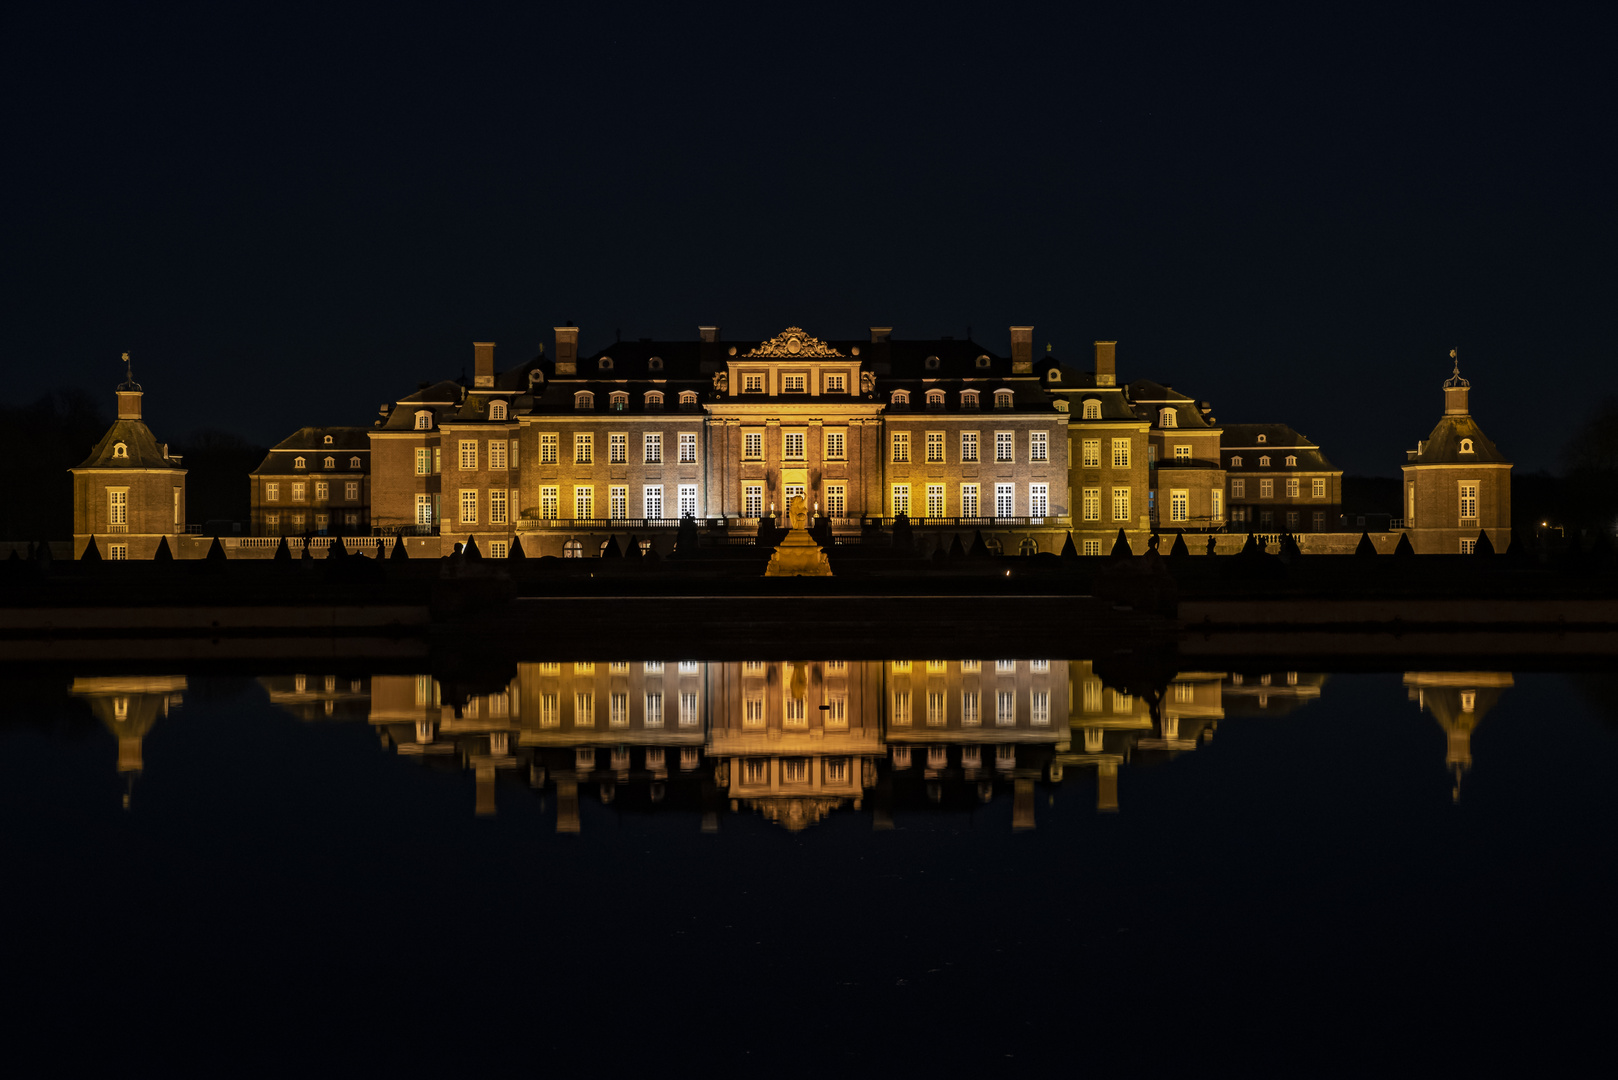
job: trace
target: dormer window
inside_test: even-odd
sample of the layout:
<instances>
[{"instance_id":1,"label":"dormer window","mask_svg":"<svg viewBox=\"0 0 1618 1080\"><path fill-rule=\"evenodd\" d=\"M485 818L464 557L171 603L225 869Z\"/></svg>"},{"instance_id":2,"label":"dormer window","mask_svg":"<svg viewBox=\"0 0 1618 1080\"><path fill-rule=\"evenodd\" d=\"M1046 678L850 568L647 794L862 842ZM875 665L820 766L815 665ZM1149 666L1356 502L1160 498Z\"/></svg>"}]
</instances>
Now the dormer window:
<instances>
[{"instance_id":1,"label":"dormer window","mask_svg":"<svg viewBox=\"0 0 1618 1080\"><path fill-rule=\"evenodd\" d=\"M975 410L980 408L980 395L978 390L963 390L961 393L961 408L968 410Z\"/></svg>"},{"instance_id":2,"label":"dormer window","mask_svg":"<svg viewBox=\"0 0 1618 1080\"><path fill-rule=\"evenodd\" d=\"M415 428L418 430L430 430L432 427L432 412L423 410L415 413Z\"/></svg>"},{"instance_id":3,"label":"dormer window","mask_svg":"<svg viewBox=\"0 0 1618 1080\"><path fill-rule=\"evenodd\" d=\"M688 390L680 392L679 399L680 406L694 406L698 404L698 396L696 392Z\"/></svg>"},{"instance_id":4,"label":"dormer window","mask_svg":"<svg viewBox=\"0 0 1618 1080\"><path fill-rule=\"evenodd\" d=\"M334 469L336 464L335 458L331 456L326 456L323 463L325 469Z\"/></svg>"},{"instance_id":5,"label":"dormer window","mask_svg":"<svg viewBox=\"0 0 1618 1080\"><path fill-rule=\"evenodd\" d=\"M626 411L629 398L627 393L623 392L614 392L609 395L609 409L612 411Z\"/></svg>"},{"instance_id":6,"label":"dormer window","mask_svg":"<svg viewBox=\"0 0 1618 1080\"><path fill-rule=\"evenodd\" d=\"M1003 389L995 392L995 408L1000 409L1009 409L1013 407L1014 401L1014 395L1012 391Z\"/></svg>"},{"instance_id":7,"label":"dormer window","mask_svg":"<svg viewBox=\"0 0 1618 1080\"><path fill-rule=\"evenodd\" d=\"M663 371L663 362L662 358L654 356L648 360L648 371Z\"/></svg>"},{"instance_id":8,"label":"dormer window","mask_svg":"<svg viewBox=\"0 0 1618 1080\"><path fill-rule=\"evenodd\" d=\"M362 468L362 462L360 457L356 455L351 457L349 463L350 469L357 470Z\"/></svg>"},{"instance_id":9,"label":"dormer window","mask_svg":"<svg viewBox=\"0 0 1618 1080\"><path fill-rule=\"evenodd\" d=\"M505 421L508 417L508 409L506 401L492 401L489 405L489 420Z\"/></svg>"},{"instance_id":10,"label":"dormer window","mask_svg":"<svg viewBox=\"0 0 1618 1080\"><path fill-rule=\"evenodd\" d=\"M1082 405L1082 419L1087 420L1101 420L1101 404L1099 400L1095 399L1086 399Z\"/></svg>"},{"instance_id":11,"label":"dormer window","mask_svg":"<svg viewBox=\"0 0 1618 1080\"><path fill-rule=\"evenodd\" d=\"M613 370L613 362L611 357L601 357L598 361L598 369L601 371L609 371Z\"/></svg>"},{"instance_id":12,"label":"dormer window","mask_svg":"<svg viewBox=\"0 0 1618 1080\"><path fill-rule=\"evenodd\" d=\"M1166 407L1160 410L1160 426L1163 428L1172 428L1177 426L1177 411L1172 407Z\"/></svg>"},{"instance_id":13,"label":"dormer window","mask_svg":"<svg viewBox=\"0 0 1618 1080\"><path fill-rule=\"evenodd\" d=\"M910 401L910 396L908 391L904 390L895 390L891 396L891 404L896 405L909 405Z\"/></svg>"},{"instance_id":14,"label":"dormer window","mask_svg":"<svg viewBox=\"0 0 1618 1080\"><path fill-rule=\"evenodd\" d=\"M1460 452L1469 454L1474 452L1474 447L1473 440L1469 439L1462 439L1460 445Z\"/></svg>"},{"instance_id":15,"label":"dormer window","mask_svg":"<svg viewBox=\"0 0 1618 1080\"><path fill-rule=\"evenodd\" d=\"M114 445L112 456L116 459L128 459L128 449L126 443L119 442Z\"/></svg>"},{"instance_id":16,"label":"dormer window","mask_svg":"<svg viewBox=\"0 0 1618 1080\"><path fill-rule=\"evenodd\" d=\"M325 435L323 441L323 445L329 446L333 444L333 436L329 435Z\"/></svg>"},{"instance_id":17,"label":"dormer window","mask_svg":"<svg viewBox=\"0 0 1618 1080\"><path fill-rule=\"evenodd\" d=\"M542 370L534 369L529 372L528 380L531 386L542 383L544 378Z\"/></svg>"},{"instance_id":18,"label":"dormer window","mask_svg":"<svg viewBox=\"0 0 1618 1080\"><path fill-rule=\"evenodd\" d=\"M1267 443L1267 435L1263 434L1259 434L1256 441L1260 444L1264 444Z\"/></svg>"},{"instance_id":19,"label":"dormer window","mask_svg":"<svg viewBox=\"0 0 1618 1080\"><path fill-rule=\"evenodd\" d=\"M1271 463L1270 457L1266 455L1259 457L1258 463L1260 467L1268 467Z\"/></svg>"},{"instance_id":20,"label":"dormer window","mask_svg":"<svg viewBox=\"0 0 1618 1080\"><path fill-rule=\"evenodd\" d=\"M593 410L594 406L594 396L592 392L586 391L580 391L575 393L575 410Z\"/></svg>"},{"instance_id":21,"label":"dormer window","mask_svg":"<svg viewBox=\"0 0 1618 1080\"><path fill-rule=\"evenodd\" d=\"M644 400L646 408L651 410L662 409L664 405L664 394L656 391L646 392Z\"/></svg>"},{"instance_id":22,"label":"dormer window","mask_svg":"<svg viewBox=\"0 0 1618 1080\"><path fill-rule=\"evenodd\" d=\"M987 355L979 355L975 360L975 366L979 369L988 369L991 365L991 358Z\"/></svg>"},{"instance_id":23,"label":"dormer window","mask_svg":"<svg viewBox=\"0 0 1618 1080\"><path fill-rule=\"evenodd\" d=\"M295 469L306 469L306 459L302 456L295 456L293 465Z\"/></svg>"},{"instance_id":24,"label":"dormer window","mask_svg":"<svg viewBox=\"0 0 1618 1080\"><path fill-rule=\"evenodd\" d=\"M942 409L945 404L945 394L943 390L938 389L928 390L926 397L926 404L929 409Z\"/></svg>"},{"instance_id":25,"label":"dormer window","mask_svg":"<svg viewBox=\"0 0 1618 1080\"><path fill-rule=\"evenodd\" d=\"M1047 371L1047 381L1054 383L1061 381L1061 374L1059 368L1053 367Z\"/></svg>"},{"instance_id":26,"label":"dormer window","mask_svg":"<svg viewBox=\"0 0 1618 1080\"><path fill-rule=\"evenodd\" d=\"M929 356L925 358L924 365L925 369L932 371L938 370L940 363L939 357L935 356Z\"/></svg>"},{"instance_id":27,"label":"dormer window","mask_svg":"<svg viewBox=\"0 0 1618 1080\"><path fill-rule=\"evenodd\" d=\"M1233 455L1230 459L1230 467L1234 468L1238 468L1242 466L1243 458L1239 455Z\"/></svg>"},{"instance_id":28,"label":"dormer window","mask_svg":"<svg viewBox=\"0 0 1618 1080\"><path fill-rule=\"evenodd\" d=\"M1299 461L1296 456L1288 455L1285 460L1286 466L1291 467L1295 467Z\"/></svg>"}]
</instances>

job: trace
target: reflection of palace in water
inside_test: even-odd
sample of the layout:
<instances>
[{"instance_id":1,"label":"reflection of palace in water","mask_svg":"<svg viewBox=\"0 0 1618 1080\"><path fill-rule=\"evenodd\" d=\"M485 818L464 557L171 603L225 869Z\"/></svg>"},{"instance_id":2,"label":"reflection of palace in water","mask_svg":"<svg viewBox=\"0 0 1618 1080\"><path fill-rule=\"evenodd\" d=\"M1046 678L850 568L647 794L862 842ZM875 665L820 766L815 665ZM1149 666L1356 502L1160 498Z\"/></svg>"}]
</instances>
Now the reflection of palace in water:
<instances>
[{"instance_id":1,"label":"reflection of palace in water","mask_svg":"<svg viewBox=\"0 0 1618 1080\"><path fill-rule=\"evenodd\" d=\"M875 828L891 828L896 811L965 811L1010 795L1012 828L1034 828L1036 785L1061 785L1094 775L1098 811L1118 811L1120 770L1170 759L1208 743L1226 717L1282 716L1320 697L1327 678L1324 674L1184 671L1148 679L1086 660L878 660L874 661L639 661L518 663L515 677L499 684L448 686L429 675L274 675L257 680L272 704L307 722L370 722L384 746L429 767L475 776L475 813L492 816L500 783L555 798L558 832L580 832L583 800L631 813L670 809L700 812L703 829L716 830L725 813L752 813L796 831L841 810L870 813ZM128 779L124 805L144 764L143 739L182 699L188 683L182 675L76 678L70 689L117 739L117 770ZM1434 716L1446 734L1455 798L1471 762L1471 733L1513 680L1508 672L1414 672L1403 677L1410 698Z\"/></svg>"}]
</instances>

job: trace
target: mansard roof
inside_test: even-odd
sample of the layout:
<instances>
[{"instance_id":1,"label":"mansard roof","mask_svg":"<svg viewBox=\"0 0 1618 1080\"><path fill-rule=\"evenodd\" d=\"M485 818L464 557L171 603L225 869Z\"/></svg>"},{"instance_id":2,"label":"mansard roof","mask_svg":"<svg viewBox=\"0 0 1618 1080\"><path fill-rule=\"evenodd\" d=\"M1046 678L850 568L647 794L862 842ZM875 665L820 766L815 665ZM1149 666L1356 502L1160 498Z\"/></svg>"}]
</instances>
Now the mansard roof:
<instances>
[{"instance_id":1,"label":"mansard roof","mask_svg":"<svg viewBox=\"0 0 1618 1080\"><path fill-rule=\"evenodd\" d=\"M1243 471L1257 468L1257 456L1268 454L1283 461L1288 456L1294 456L1299 460L1294 468L1315 471L1339 471L1315 444L1286 424L1273 423L1223 424L1220 447L1221 454L1229 468L1230 457L1234 454L1244 457L1243 465L1235 467Z\"/></svg>"},{"instance_id":2,"label":"mansard roof","mask_svg":"<svg viewBox=\"0 0 1618 1080\"><path fill-rule=\"evenodd\" d=\"M1202 411L1201 404L1187 395L1176 391L1171 387L1148 380L1136 380L1128 384L1127 390L1130 401L1145 410L1145 417L1155 425L1159 423L1160 411L1165 408L1172 408L1176 415L1176 429L1213 429L1216 425L1210 424Z\"/></svg>"},{"instance_id":3,"label":"mansard roof","mask_svg":"<svg viewBox=\"0 0 1618 1080\"><path fill-rule=\"evenodd\" d=\"M301 454L316 459L325 454L342 455L339 471L351 471L347 459L357 453L368 453L370 448L368 430L361 428L308 426L300 429L271 448L262 462L249 475L276 475L289 474L295 471L293 459ZM368 458L362 457L362 469L368 468ZM329 446L324 441L328 435L333 439ZM306 468L306 472L319 470Z\"/></svg>"},{"instance_id":4,"label":"mansard roof","mask_svg":"<svg viewBox=\"0 0 1618 1080\"><path fill-rule=\"evenodd\" d=\"M459 402L464 392L462 384L455 380L439 380L397 400L402 404L451 404Z\"/></svg>"},{"instance_id":5,"label":"mansard roof","mask_svg":"<svg viewBox=\"0 0 1618 1080\"><path fill-rule=\"evenodd\" d=\"M167 454L167 445L158 443L144 422L137 419L119 419L114 422L86 459L78 465L78 469L181 469L180 460ZM125 446L127 457L115 457L115 449L121 443Z\"/></svg>"},{"instance_id":6,"label":"mansard roof","mask_svg":"<svg viewBox=\"0 0 1618 1080\"><path fill-rule=\"evenodd\" d=\"M1101 420L1141 420L1146 419L1128 400L1125 386L1097 386L1095 373L1089 370L1071 367L1051 357L1035 365L1046 392L1069 400L1071 414L1075 422L1082 422L1082 402L1093 399L1101 405ZM1058 380L1052 381L1049 376L1052 369L1058 372Z\"/></svg>"},{"instance_id":7,"label":"mansard roof","mask_svg":"<svg viewBox=\"0 0 1618 1080\"><path fill-rule=\"evenodd\" d=\"M1511 464L1482 431L1474 418L1470 414L1443 415L1427 440L1422 441L1414 454L1409 455L1408 465L1495 463ZM1461 448L1462 439L1471 439L1473 448L1471 453L1462 453Z\"/></svg>"}]
</instances>

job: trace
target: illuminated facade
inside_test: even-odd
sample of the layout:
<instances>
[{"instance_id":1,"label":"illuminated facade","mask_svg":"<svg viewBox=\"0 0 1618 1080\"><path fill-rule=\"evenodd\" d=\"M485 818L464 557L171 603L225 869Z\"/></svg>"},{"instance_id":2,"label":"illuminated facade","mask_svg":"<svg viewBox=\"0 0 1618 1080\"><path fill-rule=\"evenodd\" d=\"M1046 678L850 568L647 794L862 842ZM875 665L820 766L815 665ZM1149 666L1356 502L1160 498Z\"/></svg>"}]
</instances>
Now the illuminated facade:
<instances>
[{"instance_id":1,"label":"illuminated facade","mask_svg":"<svg viewBox=\"0 0 1618 1080\"><path fill-rule=\"evenodd\" d=\"M73 557L81 558L94 537L98 552L104 560L151 559L165 542L171 555L178 555L178 539L186 533L185 471L178 456L170 454L167 444L159 444L142 418L142 388L130 377L117 387L117 418L86 459L71 471L73 482Z\"/></svg>"},{"instance_id":2,"label":"illuminated facade","mask_svg":"<svg viewBox=\"0 0 1618 1080\"><path fill-rule=\"evenodd\" d=\"M1505 553L1511 542L1511 465L1469 414L1469 381L1459 375L1458 360L1451 378L1444 383L1445 412L1427 439L1408 452L1403 468L1405 505L1403 526L1416 554L1468 554L1474 551L1481 535L1486 532L1495 551Z\"/></svg>"}]
</instances>

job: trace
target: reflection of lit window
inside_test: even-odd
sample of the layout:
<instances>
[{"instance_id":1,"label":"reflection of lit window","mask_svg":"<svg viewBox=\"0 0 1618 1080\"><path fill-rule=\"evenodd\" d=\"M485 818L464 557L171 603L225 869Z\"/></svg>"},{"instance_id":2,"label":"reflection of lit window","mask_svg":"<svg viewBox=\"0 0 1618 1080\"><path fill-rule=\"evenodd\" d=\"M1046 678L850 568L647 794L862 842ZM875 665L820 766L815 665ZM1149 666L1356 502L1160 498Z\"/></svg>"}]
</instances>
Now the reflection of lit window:
<instances>
[{"instance_id":1,"label":"reflection of lit window","mask_svg":"<svg viewBox=\"0 0 1618 1080\"><path fill-rule=\"evenodd\" d=\"M961 660L961 670L963 674L976 673L980 670L981 662L977 660Z\"/></svg>"},{"instance_id":2,"label":"reflection of lit window","mask_svg":"<svg viewBox=\"0 0 1618 1080\"><path fill-rule=\"evenodd\" d=\"M784 783L806 783L809 777L808 759L800 758L789 758L782 761L782 778Z\"/></svg>"},{"instance_id":3,"label":"reflection of lit window","mask_svg":"<svg viewBox=\"0 0 1618 1080\"><path fill-rule=\"evenodd\" d=\"M908 726L911 722L911 692L907 691L895 691L893 695L893 702L892 723L897 726Z\"/></svg>"},{"instance_id":4,"label":"reflection of lit window","mask_svg":"<svg viewBox=\"0 0 1618 1080\"><path fill-rule=\"evenodd\" d=\"M541 727L554 727L559 725L559 702L557 693L541 693L539 703L539 723Z\"/></svg>"},{"instance_id":5,"label":"reflection of lit window","mask_svg":"<svg viewBox=\"0 0 1618 1080\"><path fill-rule=\"evenodd\" d=\"M996 758L996 768L1007 769L1013 768L1016 763L1016 746L1011 744L1005 744L997 747Z\"/></svg>"},{"instance_id":6,"label":"reflection of lit window","mask_svg":"<svg viewBox=\"0 0 1618 1080\"><path fill-rule=\"evenodd\" d=\"M1194 697L1194 688L1192 684L1183 682L1174 683L1175 697L1175 702L1184 703L1192 702Z\"/></svg>"},{"instance_id":7,"label":"reflection of lit window","mask_svg":"<svg viewBox=\"0 0 1618 1080\"><path fill-rule=\"evenodd\" d=\"M981 722L978 690L963 690L962 695L962 726L977 726Z\"/></svg>"},{"instance_id":8,"label":"reflection of lit window","mask_svg":"<svg viewBox=\"0 0 1618 1080\"><path fill-rule=\"evenodd\" d=\"M768 782L769 763L767 759L759 759L755 758L745 760L743 770L744 782L751 784L760 784Z\"/></svg>"},{"instance_id":9,"label":"reflection of lit window","mask_svg":"<svg viewBox=\"0 0 1618 1080\"><path fill-rule=\"evenodd\" d=\"M1087 727L1084 731L1086 753L1101 753L1104 747L1104 733L1101 728Z\"/></svg>"},{"instance_id":10,"label":"reflection of lit window","mask_svg":"<svg viewBox=\"0 0 1618 1080\"><path fill-rule=\"evenodd\" d=\"M609 727L625 727L629 724L628 707L628 696L626 692L615 691L610 694L609 719Z\"/></svg>"},{"instance_id":11,"label":"reflection of lit window","mask_svg":"<svg viewBox=\"0 0 1618 1080\"><path fill-rule=\"evenodd\" d=\"M696 769L700 763L700 749L693 747L686 747L681 750L680 768L684 770Z\"/></svg>"},{"instance_id":12,"label":"reflection of lit window","mask_svg":"<svg viewBox=\"0 0 1618 1080\"><path fill-rule=\"evenodd\" d=\"M648 692L645 696L645 707L644 726L650 728L663 726L663 694L659 692Z\"/></svg>"},{"instance_id":13,"label":"reflection of lit window","mask_svg":"<svg viewBox=\"0 0 1618 1080\"><path fill-rule=\"evenodd\" d=\"M802 727L806 725L806 699L800 698L787 698L784 702L784 726L791 727Z\"/></svg>"},{"instance_id":14,"label":"reflection of lit window","mask_svg":"<svg viewBox=\"0 0 1618 1080\"><path fill-rule=\"evenodd\" d=\"M911 765L911 749L907 747L895 747L892 751L893 768L898 769L908 769Z\"/></svg>"},{"instance_id":15,"label":"reflection of lit window","mask_svg":"<svg viewBox=\"0 0 1618 1080\"><path fill-rule=\"evenodd\" d=\"M1475 712L1475 703L1476 693L1472 690L1466 690L1461 693L1461 701L1462 711L1469 714Z\"/></svg>"},{"instance_id":16,"label":"reflection of lit window","mask_svg":"<svg viewBox=\"0 0 1618 1080\"><path fill-rule=\"evenodd\" d=\"M1033 690L1031 694L1031 724L1038 726L1048 725L1050 721L1050 695L1048 690Z\"/></svg>"},{"instance_id":17,"label":"reflection of lit window","mask_svg":"<svg viewBox=\"0 0 1618 1080\"><path fill-rule=\"evenodd\" d=\"M948 765L947 746L930 746L928 750L927 766L931 769L943 769Z\"/></svg>"},{"instance_id":18,"label":"reflection of lit window","mask_svg":"<svg viewBox=\"0 0 1618 1080\"><path fill-rule=\"evenodd\" d=\"M824 722L826 727L833 728L842 728L847 726L847 704L846 695L839 694L828 697L826 703L827 707L824 712Z\"/></svg>"},{"instance_id":19,"label":"reflection of lit window","mask_svg":"<svg viewBox=\"0 0 1618 1080\"><path fill-rule=\"evenodd\" d=\"M1016 723L1015 692L1010 690L1001 690L996 693L996 725L1011 725Z\"/></svg>"},{"instance_id":20,"label":"reflection of lit window","mask_svg":"<svg viewBox=\"0 0 1618 1080\"><path fill-rule=\"evenodd\" d=\"M1117 713L1128 713L1132 711L1132 696L1115 690L1112 697L1112 712Z\"/></svg>"},{"instance_id":21,"label":"reflection of lit window","mask_svg":"<svg viewBox=\"0 0 1618 1080\"><path fill-rule=\"evenodd\" d=\"M129 712L129 698L121 696L114 699L114 708L115 720L120 721L127 720Z\"/></svg>"},{"instance_id":22,"label":"reflection of lit window","mask_svg":"<svg viewBox=\"0 0 1618 1080\"><path fill-rule=\"evenodd\" d=\"M684 726L691 726L699 723L698 700L698 695L694 692L687 691L681 693L679 699L679 725Z\"/></svg>"},{"instance_id":23,"label":"reflection of lit window","mask_svg":"<svg viewBox=\"0 0 1618 1080\"><path fill-rule=\"evenodd\" d=\"M592 692L583 691L576 692L574 724L578 727L594 726L594 701Z\"/></svg>"},{"instance_id":24,"label":"reflection of lit window","mask_svg":"<svg viewBox=\"0 0 1618 1080\"><path fill-rule=\"evenodd\" d=\"M847 783L849 771L847 758L832 758L825 761L825 778L828 783Z\"/></svg>"},{"instance_id":25,"label":"reflection of lit window","mask_svg":"<svg viewBox=\"0 0 1618 1080\"><path fill-rule=\"evenodd\" d=\"M743 721L744 726L755 727L764 725L764 703L761 696L750 696L744 700Z\"/></svg>"},{"instance_id":26,"label":"reflection of lit window","mask_svg":"<svg viewBox=\"0 0 1618 1080\"><path fill-rule=\"evenodd\" d=\"M927 712L926 721L929 726L941 726L946 723L947 717L945 702L945 696L942 690L929 690L927 697Z\"/></svg>"},{"instance_id":27,"label":"reflection of lit window","mask_svg":"<svg viewBox=\"0 0 1618 1080\"><path fill-rule=\"evenodd\" d=\"M1085 681L1083 689L1083 707L1085 712L1100 712L1102 708L1102 683L1094 678Z\"/></svg>"}]
</instances>

